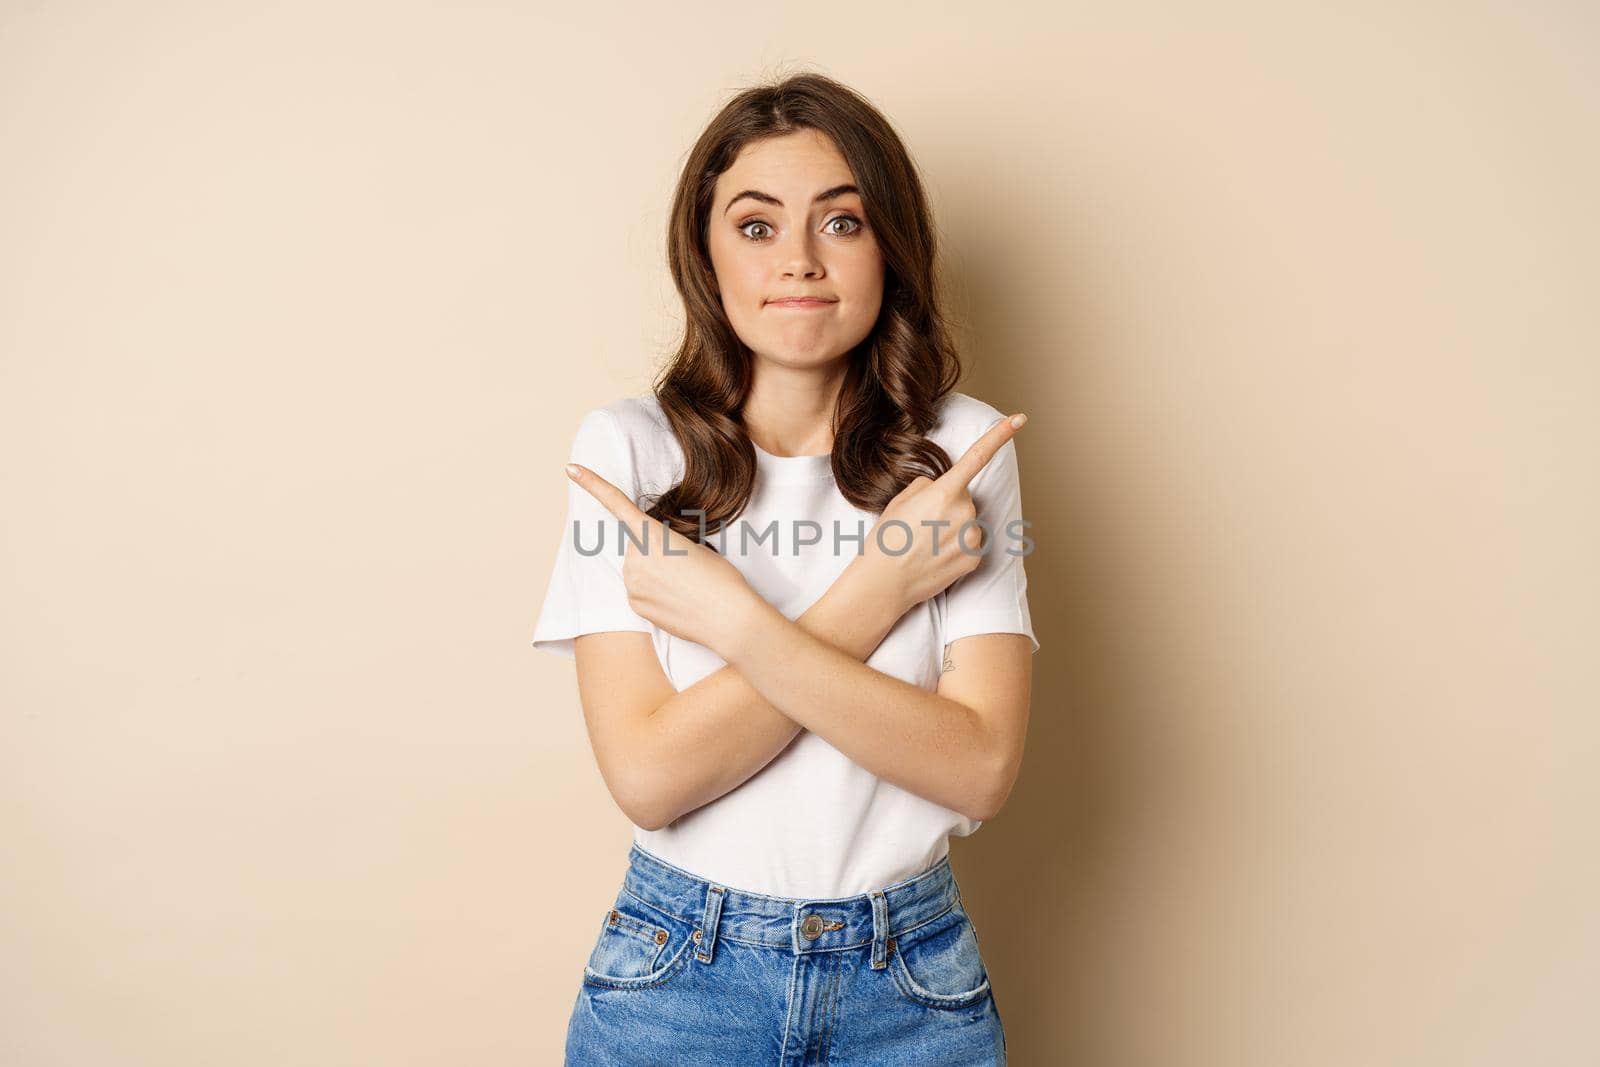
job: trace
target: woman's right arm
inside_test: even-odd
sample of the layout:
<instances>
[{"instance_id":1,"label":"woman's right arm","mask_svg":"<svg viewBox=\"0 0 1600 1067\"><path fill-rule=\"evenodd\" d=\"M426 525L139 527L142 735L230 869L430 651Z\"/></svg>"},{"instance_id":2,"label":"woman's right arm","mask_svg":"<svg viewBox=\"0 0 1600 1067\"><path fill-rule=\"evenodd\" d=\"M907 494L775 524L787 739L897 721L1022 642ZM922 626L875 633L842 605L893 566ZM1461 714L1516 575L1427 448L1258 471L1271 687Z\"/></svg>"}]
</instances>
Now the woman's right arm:
<instances>
[{"instance_id":1,"label":"woman's right arm","mask_svg":"<svg viewBox=\"0 0 1600 1067\"><path fill-rule=\"evenodd\" d=\"M579 693L590 738L606 786L631 822L645 829L656 829L734 789L766 765L789 744L802 727L772 706L733 666L724 666L681 692L676 690L663 672L648 633L613 631L580 635L575 642ZM795 622L814 635L864 663L906 611L901 587L867 555L853 560L823 595Z\"/></svg>"}]
</instances>

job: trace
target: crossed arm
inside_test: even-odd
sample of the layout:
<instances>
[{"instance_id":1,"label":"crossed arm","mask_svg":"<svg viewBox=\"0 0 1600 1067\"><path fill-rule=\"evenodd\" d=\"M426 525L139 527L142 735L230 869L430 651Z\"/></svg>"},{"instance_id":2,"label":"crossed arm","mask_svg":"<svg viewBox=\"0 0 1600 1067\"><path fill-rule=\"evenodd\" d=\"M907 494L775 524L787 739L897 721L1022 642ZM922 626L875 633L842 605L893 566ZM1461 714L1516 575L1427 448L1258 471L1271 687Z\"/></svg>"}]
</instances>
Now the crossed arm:
<instances>
[{"instance_id":1,"label":"crossed arm","mask_svg":"<svg viewBox=\"0 0 1600 1067\"><path fill-rule=\"evenodd\" d=\"M868 559L858 557L804 614L792 621L757 597L734 629L740 636L725 649L727 665L679 692L661 670L648 635L629 631L582 635L576 641L580 694L594 747L609 788L634 823L653 830L727 793L765 766L806 728L879 777L975 819L989 819L1006 800L1020 764L1031 683L1031 647L1026 635L978 634L952 644L938 690L933 693L864 664L904 612ZM643 715L606 714L606 707L653 708Z\"/></svg>"}]
</instances>

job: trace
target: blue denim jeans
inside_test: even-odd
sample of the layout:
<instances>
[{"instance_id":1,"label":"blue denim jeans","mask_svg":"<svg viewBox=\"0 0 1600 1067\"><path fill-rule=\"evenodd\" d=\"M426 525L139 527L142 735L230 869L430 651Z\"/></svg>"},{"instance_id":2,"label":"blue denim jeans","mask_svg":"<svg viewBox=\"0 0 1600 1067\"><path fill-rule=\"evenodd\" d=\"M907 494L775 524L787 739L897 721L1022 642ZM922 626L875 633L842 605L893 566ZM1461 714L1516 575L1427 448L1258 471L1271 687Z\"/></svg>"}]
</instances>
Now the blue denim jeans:
<instances>
[{"instance_id":1,"label":"blue denim jeans","mask_svg":"<svg viewBox=\"0 0 1600 1067\"><path fill-rule=\"evenodd\" d=\"M918 1067L1005 1064L1005 1036L973 925L964 908L946 855L922 874L870 892L842 898L800 899L746 892L712 883L632 845L621 889L602 917L567 1030L567 1067L675 1067L688 1064L715 1064L719 1067Z\"/></svg>"}]
</instances>

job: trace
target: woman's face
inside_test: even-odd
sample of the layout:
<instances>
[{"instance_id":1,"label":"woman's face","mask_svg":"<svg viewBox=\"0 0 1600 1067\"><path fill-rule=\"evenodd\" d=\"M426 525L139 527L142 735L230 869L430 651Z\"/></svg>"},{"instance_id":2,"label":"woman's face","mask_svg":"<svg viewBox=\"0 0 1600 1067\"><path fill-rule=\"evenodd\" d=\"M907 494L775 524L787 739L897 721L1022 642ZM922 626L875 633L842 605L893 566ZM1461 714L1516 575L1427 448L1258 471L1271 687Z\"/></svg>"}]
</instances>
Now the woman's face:
<instances>
[{"instance_id":1,"label":"woman's face","mask_svg":"<svg viewBox=\"0 0 1600 1067\"><path fill-rule=\"evenodd\" d=\"M884 263L873 232L867 229L863 203L848 165L829 139L814 130L802 131L749 144L716 182L709 225L708 246L725 312L738 336L758 356L789 367L823 366L847 354L867 336L877 319L883 296ZM810 306L785 306L775 301L798 296L819 296L827 302Z\"/></svg>"}]
</instances>

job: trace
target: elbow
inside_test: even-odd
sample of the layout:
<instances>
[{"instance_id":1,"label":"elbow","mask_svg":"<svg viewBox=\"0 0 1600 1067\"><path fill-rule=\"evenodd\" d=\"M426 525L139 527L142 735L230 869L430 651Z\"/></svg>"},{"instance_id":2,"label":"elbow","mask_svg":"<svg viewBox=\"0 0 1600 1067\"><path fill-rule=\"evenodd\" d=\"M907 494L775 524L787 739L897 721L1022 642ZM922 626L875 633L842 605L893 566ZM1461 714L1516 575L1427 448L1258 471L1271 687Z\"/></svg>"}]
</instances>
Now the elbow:
<instances>
[{"instance_id":1,"label":"elbow","mask_svg":"<svg viewBox=\"0 0 1600 1067\"><path fill-rule=\"evenodd\" d=\"M1004 803L1004 798L996 799L989 797L980 798L980 803L967 805L967 810L962 813L975 822L986 822L997 816Z\"/></svg>"},{"instance_id":2,"label":"elbow","mask_svg":"<svg viewBox=\"0 0 1600 1067\"><path fill-rule=\"evenodd\" d=\"M1008 752L981 777L982 787L979 793L969 804L965 814L974 821L986 822L997 816L1008 800L1019 774L1020 766L1020 752Z\"/></svg>"},{"instance_id":3,"label":"elbow","mask_svg":"<svg viewBox=\"0 0 1600 1067\"><path fill-rule=\"evenodd\" d=\"M1005 793L994 778L991 776L986 778L981 789L976 795L968 798L961 808L961 813L974 822L985 822L997 815L1005 800Z\"/></svg>"},{"instance_id":4,"label":"elbow","mask_svg":"<svg viewBox=\"0 0 1600 1067\"><path fill-rule=\"evenodd\" d=\"M669 820L662 819L658 810L649 805L636 800L626 804L619 801L619 806L632 825L647 831L653 831L661 829Z\"/></svg>"},{"instance_id":5,"label":"elbow","mask_svg":"<svg viewBox=\"0 0 1600 1067\"><path fill-rule=\"evenodd\" d=\"M991 789L978 799L978 803L969 805L968 817L977 822L986 822L996 817L1005 805L1010 793L1010 787L1008 782L1004 787Z\"/></svg>"},{"instance_id":6,"label":"elbow","mask_svg":"<svg viewBox=\"0 0 1600 1067\"><path fill-rule=\"evenodd\" d=\"M638 807L629 815L630 821L641 829L648 831L657 831L671 824L677 818L667 805L658 802L653 805Z\"/></svg>"},{"instance_id":7,"label":"elbow","mask_svg":"<svg viewBox=\"0 0 1600 1067\"><path fill-rule=\"evenodd\" d=\"M641 829L654 832L661 829L670 823L671 819L661 819L653 815L635 814L629 816L631 823Z\"/></svg>"},{"instance_id":8,"label":"elbow","mask_svg":"<svg viewBox=\"0 0 1600 1067\"><path fill-rule=\"evenodd\" d=\"M612 789L612 796L618 807L633 825L648 831L660 830L672 820L665 815L664 806L653 790L642 788L638 782L630 782L626 788Z\"/></svg>"},{"instance_id":9,"label":"elbow","mask_svg":"<svg viewBox=\"0 0 1600 1067\"><path fill-rule=\"evenodd\" d=\"M596 749L601 775L616 806L633 825L648 831L662 829L681 814L673 808L675 802L671 777L658 765L649 746L638 733L610 737L612 743Z\"/></svg>"},{"instance_id":10,"label":"elbow","mask_svg":"<svg viewBox=\"0 0 1600 1067\"><path fill-rule=\"evenodd\" d=\"M966 802L964 813L972 821L985 822L996 817L1007 801L1020 772L1025 740L1028 705L1025 695L1019 705L1009 700L995 705L969 709L973 721L975 737L969 751L969 765L964 769Z\"/></svg>"},{"instance_id":11,"label":"elbow","mask_svg":"<svg viewBox=\"0 0 1600 1067\"><path fill-rule=\"evenodd\" d=\"M635 772L627 776L621 788L613 789L613 798L631 823L643 830L654 831L664 828L676 819L679 813L674 809L672 796L652 775Z\"/></svg>"}]
</instances>

